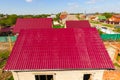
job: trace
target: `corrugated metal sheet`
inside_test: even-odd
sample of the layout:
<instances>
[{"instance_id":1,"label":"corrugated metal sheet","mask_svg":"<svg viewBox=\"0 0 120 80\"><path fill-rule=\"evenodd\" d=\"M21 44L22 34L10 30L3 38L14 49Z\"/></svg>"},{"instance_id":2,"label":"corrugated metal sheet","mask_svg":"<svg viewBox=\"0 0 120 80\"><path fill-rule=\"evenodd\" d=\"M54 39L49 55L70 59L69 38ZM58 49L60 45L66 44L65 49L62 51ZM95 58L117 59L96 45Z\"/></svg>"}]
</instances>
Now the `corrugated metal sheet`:
<instances>
[{"instance_id":1,"label":"corrugated metal sheet","mask_svg":"<svg viewBox=\"0 0 120 80\"><path fill-rule=\"evenodd\" d=\"M8 27L6 28L2 28L1 27L0 32L8 32L13 30L13 28L12 27Z\"/></svg>"},{"instance_id":2,"label":"corrugated metal sheet","mask_svg":"<svg viewBox=\"0 0 120 80\"><path fill-rule=\"evenodd\" d=\"M103 40L120 40L120 34L102 34L101 37Z\"/></svg>"},{"instance_id":3,"label":"corrugated metal sheet","mask_svg":"<svg viewBox=\"0 0 120 80\"><path fill-rule=\"evenodd\" d=\"M22 30L20 33L10 56L5 67L5 70L57 70L76 69L114 69L114 67L110 58L98 33L96 29L94 28L68 28L64 29L48 29L30 30Z\"/></svg>"},{"instance_id":4,"label":"corrugated metal sheet","mask_svg":"<svg viewBox=\"0 0 120 80\"><path fill-rule=\"evenodd\" d=\"M47 28L52 28L52 18L20 18L18 19L17 20L17 21L13 30L15 33L19 33L21 29L34 29Z\"/></svg>"},{"instance_id":5,"label":"corrugated metal sheet","mask_svg":"<svg viewBox=\"0 0 120 80\"><path fill-rule=\"evenodd\" d=\"M69 20L71 21L66 21L66 27L69 28L78 28L91 27L89 21L87 20Z\"/></svg>"}]
</instances>

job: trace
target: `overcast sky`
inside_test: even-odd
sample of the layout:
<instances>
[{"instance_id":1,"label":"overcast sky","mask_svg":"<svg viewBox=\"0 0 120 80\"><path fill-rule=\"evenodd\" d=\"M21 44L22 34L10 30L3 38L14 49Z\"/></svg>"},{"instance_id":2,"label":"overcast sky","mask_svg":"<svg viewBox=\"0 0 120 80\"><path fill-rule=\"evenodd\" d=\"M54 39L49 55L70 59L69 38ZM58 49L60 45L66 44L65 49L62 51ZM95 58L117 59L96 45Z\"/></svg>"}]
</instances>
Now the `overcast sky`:
<instances>
[{"instance_id":1,"label":"overcast sky","mask_svg":"<svg viewBox=\"0 0 120 80\"><path fill-rule=\"evenodd\" d=\"M101 12L99 13L104 12L115 12L120 13L120 0L1 0L0 3L0 13L11 14L45 14L49 13L49 14L53 13L57 13L61 12L66 11L70 13L84 13L84 12L88 13Z\"/></svg>"}]
</instances>

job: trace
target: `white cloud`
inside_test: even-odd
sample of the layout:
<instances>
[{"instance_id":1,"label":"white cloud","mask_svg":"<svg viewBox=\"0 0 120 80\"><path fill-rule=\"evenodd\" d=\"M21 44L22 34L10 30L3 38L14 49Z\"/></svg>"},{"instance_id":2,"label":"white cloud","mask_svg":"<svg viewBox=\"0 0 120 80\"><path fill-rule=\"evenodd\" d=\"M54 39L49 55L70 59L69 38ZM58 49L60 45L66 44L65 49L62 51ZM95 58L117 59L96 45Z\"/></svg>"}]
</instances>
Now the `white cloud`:
<instances>
[{"instance_id":1,"label":"white cloud","mask_svg":"<svg viewBox=\"0 0 120 80\"><path fill-rule=\"evenodd\" d=\"M63 11L72 12L76 12L80 9L80 5L76 2L69 2L68 4L67 2L67 7L63 9L65 10Z\"/></svg>"},{"instance_id":2,"label":"white cloud","mask_svg":"<svg viewBox=\"0 0 120 80\"><path fill-rule=\"evenodd\" d=\"M89 4L93 4L96 3L96 0L90 0L85 3Z\"/></svg>"},{"instance_id":3,"label":"white cloud","mask_svg":"<svg viewBox=\"0 0 120 80\"><path fill-rule=\"evenodd\" d=\"M34 0L24 0L27 2L32 2Z\"/></svg>"},{"instance_id":4,"label":"white cloud","mask_svg":"<svg viewBox=\"0 0 120 80\"><path fill-rule=\"evenodd\" d=\"M70 9L74 9L79 8L79 5L78 4L73 2L74 3L68 3L68 5Z\"/></svg>"},{"instance_id":5,"label":"white cloud","mask_svg":"<svg viewBox=\"0 0 120 80\"><path fill-rule=\"evenodd\" d=\"M89 0L85 3L90 4L94 4L100 1L106 1L104 0Z\"/></svg>"}]
</instances>

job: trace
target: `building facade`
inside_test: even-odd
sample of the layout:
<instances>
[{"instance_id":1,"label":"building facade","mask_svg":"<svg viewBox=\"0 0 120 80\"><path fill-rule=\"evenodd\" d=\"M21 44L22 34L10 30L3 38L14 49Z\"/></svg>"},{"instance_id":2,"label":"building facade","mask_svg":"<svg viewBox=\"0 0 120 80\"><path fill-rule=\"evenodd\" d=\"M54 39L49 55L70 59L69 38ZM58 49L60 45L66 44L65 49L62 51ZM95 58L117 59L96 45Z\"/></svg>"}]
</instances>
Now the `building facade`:
<instances>
[{"instance_id":1,"label":"building facade","mask_svg":"<svg viewBox=\"0 0 120 80\"><path fill-rule=\"evenodd\" d=\"M104 70L65 70L61 71L27 71L23 72L25 71L18 72L20 71L16 72L12 72L13 74L14 80L102 80L103 76L103 74ZM46 77L46 79L43 78ZM38 77L40 78L37 78Z\"/></svg>"},{"instance_id":2,"label":"building facade","mask_svg":"<svg viewBox=\"0 0 120 80\"><path fill-rule=\"evenodd\" d=\"M55 29L50 28L42 29L37 29L21 30L18 37L16 42L4 69L6 71L11 71L13 74L15 80L102 80L103 72L105 70L111 70L115 69L110 58L99 35L96 29L97 28L92 28L88 27L86 28L75 28Z\"/></svg>"}]
</instances>

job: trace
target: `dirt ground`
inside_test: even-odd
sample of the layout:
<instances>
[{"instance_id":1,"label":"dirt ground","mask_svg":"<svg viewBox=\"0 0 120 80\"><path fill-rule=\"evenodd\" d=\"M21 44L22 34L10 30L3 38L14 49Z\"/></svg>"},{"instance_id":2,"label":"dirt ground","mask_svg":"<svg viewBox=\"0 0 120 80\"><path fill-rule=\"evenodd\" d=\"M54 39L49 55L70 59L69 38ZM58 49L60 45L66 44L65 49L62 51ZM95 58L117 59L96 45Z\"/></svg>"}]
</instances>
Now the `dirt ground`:
<instances>
[{"instance_id":1,"label":"dirt ground","mask_svg":"<svg viewBox=\"0 0 120 80\"><path fill-rule=\"evenodd\" d=\"M7 71L4 71L0 69L0 80L5 80L11 77L12 75L12 73Z\"/></svg>"},{"instance_id":2,"label":"dirt ground","mask_svg":"<svg viewBox=\"0 0 120 80\"><path fill-rule=\"evenodd\" d=\"M103 78L103 80L120 80L120 70L106 70L108 71L104 71Z\"/></svg>"},{"instance_id":3,"label":"dirt ground","mask_svg":"<svg viewBox=\"0 0 120 80\"><path fill-rule=\"evenodd\" d=\"M120 42L104 42L104 44L106 48L106 49L108 52L112 61L113 61L113 65L115 63L117 63L119 66L120 64L116 59L118 55L118 54L120 51ZM115 65L115 70L108 70L104 71L103 78L103 80L120 80L120 67L116 66Z\"/></svg>"}]
</instances>

